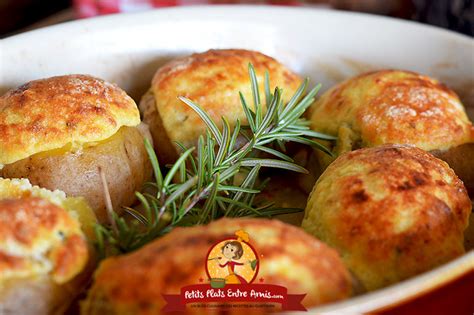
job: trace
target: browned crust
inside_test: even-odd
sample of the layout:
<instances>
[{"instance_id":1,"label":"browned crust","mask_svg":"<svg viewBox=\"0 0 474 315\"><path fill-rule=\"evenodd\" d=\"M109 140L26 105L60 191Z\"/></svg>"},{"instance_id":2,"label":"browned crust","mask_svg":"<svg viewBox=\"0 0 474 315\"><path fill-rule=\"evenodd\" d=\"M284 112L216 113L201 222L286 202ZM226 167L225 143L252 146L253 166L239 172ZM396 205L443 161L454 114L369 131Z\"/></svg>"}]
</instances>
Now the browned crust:
<instances>
[{"instance_id":1,"label":"browned crust","mask_svg":"<svg viewBox=\"0 0 474 315\"><path fill-rule=\"evenodd\" d=\"M153 135L158 156L168 163L177 157L174 141L178 141L186 146L195 145L200 134L205 134L206 126L194 111L178 99L179 96L184 96L199 104L220 127L222 124L221 117L226 117L233 127L237 118L246 123L245 117L239 97L239 91L243 93L249 105L252 106L252 101L248 68L248 64L252 62L257 74L262 102L265 102L264 83L264 73L268 70L272 89L276 86L284 89L284 100L288 101L301 82L300 77L274 59L258 52L239 49L224 49L222 50L211 50L177 59L158 69L152 81L150 95L144 97L140 106L145 121L149 124ZM148 117L155 112L149 110L150 102L156 107L158 117Z\"/></svg>"},{"instance_id":2,"label":"browned crust","mask_svg":"<svg viewBox=\"0 0 474 315\"><path fill-rule=\"evenodd\" d=\"M34 197L18 199L8 199L0 200L0 271L4 276L2 282L17 277L33 277L43 273L41 263L37 260L39 256L45 255L45 259L49 260L53 266L50 272L52 279L58 283L63 283L71 279L81 271L87 262L88 254L87 244L81 231L78 222L71 218L69 214L63 209L43 199ZM10 250L17 250L20 254L13 254ZM46 246L47 250L41 248Z\"/></svg>"},{"instance_id":3,"label":"browned crust","mask_svg":"<svg viewBox=\"0 0 474 315\"><path fill-rule=\"evenodd\" d=\"M117 86L87 75L65 75L28 82L18 88L8 92L0 98L0 164L9 164L39 152L60 148L70 143L81 143L99 141L110 137L122 126L133 126L138 125L140 121L138 109L132 99L122 90Z\"/></svg>"},{"instance_id":4,"label":"browned crust","mask_svg":"<svg viewBox=\"0 0 474 315\"><path fill-rule=\"evenodd\" d=\"M379 147L356 150L343 155L330 165L318 181L309 199L303 224L305 229L337 249L342 255L346 263L363 281L369 290L398 281L425 271L460 255L464 252L463 243L463 232L467 225L468 217L471 211L471 203L463 184L446 163L424 151L413 147L386 145Z\"/></svg>"},{"instance_id":5,"label":"browned crust","mask_svg":"<svg viewBox=\"0 0 474 315\"><path fill-rule=\"evenodd\" d=\"M285 285L290 293L308 293L303 302L306 307L346 298L351 294L351 279L336 252L298 228L274 220L254 219L223 219L204 226L198 226L190 228L177 228L166 236L129 255L108 259L102 263L95 275L95 280L83 310L84 314L98 314L101 307L113 309L115 314L130 312L137 314L151 314L160 310L165 305L161 294L178 294L182 286L199 283L200 278L207 279L204 269L206 254L212 245L228 237L232 237L237 230L243 229L250 234L250 242L256 249L260 258L260 270L257 278L263 278L266 283Z\"/></svg>"},{"instance_id":6,"label":"browned crust","mask_svg":"<svg viewBox=\"0 0 474 315\"><path fill-rule=\"evenodd\" d=\"M172 61L159 69L153 78L152 86L158 88L166 88L166 85L174 83L175 78L187 73L199 72L203 69L215 66L225 66L230 72L216 73L217 78L204 81L205 88L212 89L216 85L216 80L225 80L230 77L248 79L247 64L251 62L256 70L267 70L271 73L272 72L282 71L284 79L283 83L291 85L295 80L299 80L298 76L287 69L280 69L281 64L273 58L256 51L240 49L212 49L202 53L196 53L189 56ZM202 96L206 94L199 94L206 90L202 90L201 92L193 94L193 96Z\"/></svg>"},{"instance_id":7,"label":"browned crust","mask_svg":"<svg viewBox=\"0 0 474 315\"><path fill-rule=\"evenodd\" d=\"M375 146L387 143L412 144L425 150L447 149L465 143L474 141L472 124L469 120L458 96L448 87L434 79L413 72L394 70L381 70L360 75L339 84L328 91L310 108L309 115L314 129L337 135L339 128L346 123L359 136L363 146Z\"/></svg>"}]
</instances>

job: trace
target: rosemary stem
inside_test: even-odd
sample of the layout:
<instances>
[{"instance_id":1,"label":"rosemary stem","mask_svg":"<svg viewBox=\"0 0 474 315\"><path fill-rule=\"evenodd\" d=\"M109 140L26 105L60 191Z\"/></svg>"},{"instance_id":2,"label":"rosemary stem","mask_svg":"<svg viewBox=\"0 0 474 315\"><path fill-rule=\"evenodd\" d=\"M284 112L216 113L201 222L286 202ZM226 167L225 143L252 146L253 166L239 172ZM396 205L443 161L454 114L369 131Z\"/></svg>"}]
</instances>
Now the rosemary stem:
<instances>
[{"instance_id":1,"label":"rosemary stem","mask_svg":"<svg viewBox=\"0 0 474 315\"><path fill-rule=\"evenodd\" d=\"M164 177L161 171L157 157L150 142L145 139L145 146L152 165L156 181L147 185L156 188L156 195L145 192L135 192L145 212L129 208L128 211L134 221L130 223L114 214L112 222L109 226L100 226L96 228L98 247L104 253L109 245L117 252L125 253L134 250L167 233L176 226L186 226L206 223L224 216L232 217L251 216L269 217L279 213L292 213L294 209L289 210L273 208L273 204L254 204L255 196L262 191L267 181L258 182L258 174L261 167L279 168L302 173L308 172L285 153L285 143L294 142L312 146L330 155L330 150L312 139L336 140L332 137L311 130L303 114L313 101L319 86L304 96L308 82L306 79L287 104L283 105L281 89L276 88L274 94L270 92L269 75L265 75L266 112L260 101L259 90L255 69L249 64L249 73L254 106L252 111L242 93L239 94L248 125L241 125L238 119L231 126L223 116L221 129L204 110L191 100L183 97L178 97L199 115L208 128L206 134L199 137L197 146L188 148L178 143L183 152ZM238 180L237 174L249 170L244 181ZM266 152L274 157L258 157L257 152ZM197 154L193 156L192 151L197 149Z\"/></svg>"},{"instance_id":2,"label":"rosemary stem","mask_svg":"<svg viewBox=\"0 0 474 315\"><path fill-rule=\"evenodd\" d=\"M200 201L208 194L210 189L211 189L212 185L210 185L205 188L198 194L194 197L193 198L189 205L187 206L183 212L183 217Z\"/></svg>"}]
</instances>

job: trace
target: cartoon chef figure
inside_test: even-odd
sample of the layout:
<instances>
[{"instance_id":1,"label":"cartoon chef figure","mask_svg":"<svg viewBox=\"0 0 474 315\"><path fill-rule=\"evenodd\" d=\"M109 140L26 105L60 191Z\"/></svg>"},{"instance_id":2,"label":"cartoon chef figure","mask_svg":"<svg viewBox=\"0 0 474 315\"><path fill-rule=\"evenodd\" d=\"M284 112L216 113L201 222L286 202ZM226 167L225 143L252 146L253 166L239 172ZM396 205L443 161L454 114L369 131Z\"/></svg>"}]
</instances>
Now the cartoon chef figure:
<instances>
[{"instance_id":1,"label":"cartoon chef figure","mask_svg":"<svg viewBox=\"0 0 474 315\"><path fill-rule=\"evenodd\" d=\"M237 261L243 256L244 252L241 242L243 241L248 242L249 238L248 234L244 231L240 230L241 231L236 232L237 240L228 241L222 246L221 251L224 257L219 257L219 267L223 268L227 267L228 272L228 276L225 277L226 284L244 284L248 283L242 276L238 275L235 271L235 266L241 266L251 262L242 263ZM228 260L223 263L220 262L223 260Z\"/></svg>"}]
</instances>

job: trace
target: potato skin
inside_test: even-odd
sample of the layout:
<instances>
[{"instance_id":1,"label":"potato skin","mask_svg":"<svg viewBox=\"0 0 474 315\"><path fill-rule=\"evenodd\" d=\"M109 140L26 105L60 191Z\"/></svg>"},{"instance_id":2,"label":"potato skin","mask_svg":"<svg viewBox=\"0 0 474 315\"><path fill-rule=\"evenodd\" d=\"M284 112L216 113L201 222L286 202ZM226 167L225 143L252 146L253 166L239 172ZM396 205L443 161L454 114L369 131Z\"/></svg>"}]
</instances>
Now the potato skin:
<instances>
[{"instance_id":1,"label":"potato skin","mask_svg":"<svg viewBox=\"0 0 474 315\"><path fill-rule=\"evenodd\" d=\"M426 271L450 260L464 253L463 240L463 233L468 223L468 217L471 211L471 203L463 184L445 162L418 148L399 145L385 145L380 147L360 149L341 155L326 170L318 180L310 196L302 226L305 230L339 251L346 265L368 290L373 290L402 280Z\"/></svg>"},{"instance_id":2,"label":"potato skin","mask_svg":"<svg viewBox=\"0 0 474 315\"><path fill-rule=\"evenodd\" d=\"M155 99L152 92L148 91L142 98L139 106L145 123L149 126L155 150L160 163L161 164L173 163L178 156L176 148L170 139L164 127L162 119L158 112L155 102Z\"/></svg>"},{"instance_id":3,"label":"potato skin","mask_svg":"<svg viewBox=\"0 0 474 315\"><path fill-rule=\"evenodd\" d=\"M0 175L7 178L28 178L32 184L52 190L59 189L63 191L69 196L83 196L95 212L100 222L107 221L107 215L99 167L101 168L105 175L109 189L113 206L116 211L120 211L121 206L130 206L135 200L135 191L140 190L144 182L151 178L151 166L144 145L144 138L141 132L135 127L122 127L117 133L110 138L100 142L96 145L84 147L78 150L60 150L43 152L11 164L7 165L0 171Z\"/></svg>"},{"instance_id":4,"label":"potato skin","mask_svg":"<svg viewBox=\"0 0 474 315\"><path fill-rule=\"evenodd\" d=\"M17 199L0 199L0 314L58 314L65 309L84 284L89 256L89 251L85 237L80 228L79 222L75 219L64 209L44 199L36 197L26 197Z\"/></svg>"},{"instance_id":5,"label":"potato skin","mask_svg":"<svg viewBox=\"0 0 474 315\"><path fill-rule=\"evenodd\" d=\"M144 122L150 126L158 156L163 163L169 163L177 158L177 150L173 142L177 141L187 146L195 145L200 134L205 134L206 126L194 111L177 98L182 95L199 104L220 127L222 123L221 116L226 117L232 127L238 117L245 124L245 117L238 93L242 92L249 105L252 106L252 102L250 82L248 71L248 64L252 63L256 70L262 102L265 102L264 83L264 72L268 70L272 89L276 86L284 89L283 99L287 102L302 82L299 77L274 59L258 52L238 49L224 49L222 50L210 50L203 53L198 53L172 61L159 69L153 78L150 90L143 98L139 106L142 113Z\"/></svg>"},{"instance_id":6,"label":"potato skin","mask_svg":"<svg viewBox=\"0 0 474 315\"><path fill-rule=\"evenodd\" d=\"M87 284L88 278L92 272L90 269L90 272L81 274L65 284L59 284L55 282L47 275L38 276L32 279L16 279L6 282L0 289L0 314L5 315L63 315L71 304Z\"/></svg>"},{"instance_id":7,"label":"potato skin","mask_svg":"<svg viewBox=\"0 0 474 315\"><path fill-rule=\"evenodd\" d=\"M351 294L351 278L336 252L318 240L313 238L300 229L275 220L255 219L222 219L205 226L196 226L188 228L176 228L167 235L130 254L118 257L110 258L102 262L95 274L94 282L81 309L83 315L130 314L141 315L158 314L165 304L162 294L178 294L182 286L199 283L198 278L207 279L204 266L207 253L212 246L223 239L233 236L236 231L243 229L250 235L250 242L256 249L260 257L260 266L258 276L264 278L266 283L286 286L290 293L308 293L302 304L308 307L346 298ZM244 309L247 314L266 313L269 309ZM206 309L200 311L205 313L214 312L220 314L219 310Z\"/></svg>"},{"instance_id":8,"label":"potato skin","mask_svg":"<svg viewBox=\"0 0 474 315\"><path fill-rule=\"evenodd\" d=\"M437 150L432 152L435 156L445 161L452 167L455 172L463 181L472 199L474 200L474 142L472 143L468 143L457 146L444 151L439 151Z\"/></svg>"}]
</instances>

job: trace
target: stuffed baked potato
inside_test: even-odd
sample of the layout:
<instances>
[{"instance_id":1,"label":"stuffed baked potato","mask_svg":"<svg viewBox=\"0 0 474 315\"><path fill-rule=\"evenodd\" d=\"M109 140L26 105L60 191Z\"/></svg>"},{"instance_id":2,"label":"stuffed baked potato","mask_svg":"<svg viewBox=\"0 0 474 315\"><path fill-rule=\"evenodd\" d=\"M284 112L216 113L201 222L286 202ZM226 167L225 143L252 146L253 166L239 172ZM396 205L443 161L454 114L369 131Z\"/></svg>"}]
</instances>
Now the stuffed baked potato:
<instances>
[{"instance_id":1,"label":"stuffed baked potato","mask_svg":"<svg viewBox=\"0 0 474 315\"><path fill-rule=\"evenodd\" d=\"M60 189L72 196L82 196L96 212L98 219L102 222L106 220L105 201L99 169L103 172L106 178L114 208L119 211L122 206L130 206L135 199L134 192L141 189L143 183L151 178L151 168L144 145L144 138L149 137L146 127L140 126L139 112L133 100L122 90L116 86L94 77L82 75L67 75L29 82L21 87L10 91L0 98L0 163L3 167L0 171L0 176L8 178L28 178L33 184L50 189Z\"/></svg>"},{"instance_id":2,"label":"stuffed baked potato","mask_svg":"<svg viewBox=\"0 0 474 315\"><path fill-rule=\"evenodd\" d=\"M62 314L72 301L86 285L94 264L94 254L86 236L93 237L92 227L95 222L94 213L81 198L67 198L62 191L50 191L32 185L25 179L0 179L0 314L13 315Z\"/></svg>"},{"instance_id":3,"label":"stuffed baked potato","mask_svg":"<svg viewBox=\"0 0 474 315\"><path fill-rule=\"evenodd\" d=\"M264 81L264 73L268 71L272 88L276 86L284 90L283 99L287 103L302 81L299 76L274 59L259 52L239 49L218 49L195 54L174 60L159 68L154 76L149 90L142 99L139 106L142 113L144 122L149 125L160 160L164 163L170 163L176 160L180 151L174 142L178 142L187 147L197 144L198 136L205 134L206 128L205 124L194 111L177 98L181 96L186 97L198 103L218 125L222 126L221 117L226 117L232 128L238 118L245 125L245 116L238 93L241 92L245 99L251 101L251 92L248 68L250 62L255 68L263 104L265 104Z\"/></svg>"},{"instance_id":4,"label":"stuffed baked potato","mask_svg":"<svg viewBox=\"0 0 474 315\"><path fill-rule=\"evenodd\" d=\"M374 290L405 279L426 271L464 254L464 236L472 206L463 183L445 162L422 150L411 146L393 145L384 145L377 147L360 149L342 154L329 166L318 180L308 200L302 225L305 230L334 248L340 253L346 265L368 290Z\"/></svg>"},{"instance_id":5,"label":"stuffed baked potato","mask_svg":"<svg viewBox=\"0 0 474 315\"><path fill-rule=\"evenodd\" d=\"M396 70L380 70L353 77L333 87L323 94L308 110L308 115L314 130L327 133L338 137L338 141L332 150L336 157L348 151L364 147L372 147L389 143L413 145L434 154L447 161L469 188L473 186L474 171L465 156L474 154L472 145L464 145L474 142L474 128L466 113L465 109L456 93L435 79L412 72ZM318 153L320 169L315 171L316 177L334 160L330 156Z\"/></svg>"}]
</instances>

